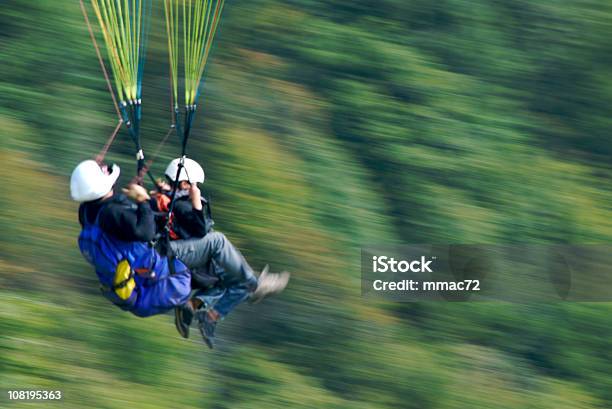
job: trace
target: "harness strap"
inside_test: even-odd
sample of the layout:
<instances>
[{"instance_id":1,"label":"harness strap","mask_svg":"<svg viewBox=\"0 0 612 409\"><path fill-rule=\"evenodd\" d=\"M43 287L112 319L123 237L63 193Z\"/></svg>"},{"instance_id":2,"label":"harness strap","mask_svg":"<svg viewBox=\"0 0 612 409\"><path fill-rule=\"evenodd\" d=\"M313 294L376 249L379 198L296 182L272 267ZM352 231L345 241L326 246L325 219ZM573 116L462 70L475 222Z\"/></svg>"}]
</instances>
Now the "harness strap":
<instances>
[{"instance_id":1,"label":"harness strap","mask_svg":"<svg viewBox=\"0 0 612 409\"><path fill-rule=\"evenodd\" d=\"M123 288L128 285L129 281L134 277L134 273L133 270L130 270L130 273L128 277L117 284L110 287L113 290L115 290Z\"/></svg>"},{"instance_id":2,"label":"harness strap","mask_svg":"<svg viewBox=\"0 0 612 409\"><path fill-rule=\"evenodd\" d=\"M206 214L209 219L212 220L212 198L210 197L205 200Z\"/></svg>"},{"instance_id":3,"label":"harness strap","mask_svg":"<svg viewBox=\"0 0 612 409\"><path fill-rule=\"evenodd\" d=\"M174 261L176 260L176 256L170 245L170 239L169 234L166 227L164 232L159 234L156 241L154 245L156 251L161 255L167 257L168 261L168 267L170 275L172 276L176 274L176 271Z\"/></svg>"}]
</instances>

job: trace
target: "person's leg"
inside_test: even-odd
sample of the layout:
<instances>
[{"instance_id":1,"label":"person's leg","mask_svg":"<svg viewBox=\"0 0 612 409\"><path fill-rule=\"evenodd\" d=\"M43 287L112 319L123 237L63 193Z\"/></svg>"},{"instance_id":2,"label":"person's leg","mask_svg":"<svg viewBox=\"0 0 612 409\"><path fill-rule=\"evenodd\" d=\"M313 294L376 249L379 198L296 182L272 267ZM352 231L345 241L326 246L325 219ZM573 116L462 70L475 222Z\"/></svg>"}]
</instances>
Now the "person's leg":
<instances>
[{"instance_id":1,"label":"person's leg","mask_svg":"<svg viewBox=\"0 0 612 409\"><path fill-rule=\"evenodd\" d=\"M218 287L204 291L198 291L192 299L197 303L202 302L197 313L198 327L205 341L209 348L213 348L215 343L215 331L218 323L232 310L249 297L252 292L249 287L242 285L237 285L227 288L220 288Z\"/></svg>"},{"instance_id":2,"label":"person's leg","mask_svg":"<svg viewBox=\"0 0 612 409\"><path fill-rule=\"evenodd\" d=\"M214 343L214 335L217 322L242 302L252 296L258 301L269 295L277 293L284 289L289 279L289 273L273 274L267 274L267 265L259 280L254 274L252 269L241 254L222 233L213 232L200 239L179 240L169 243L176 257L190 268L196 269L205 267L210 261L209 272L218 277L220 281L215 288L198 292L195 297L204 304L204 309L198 312L199 328L208 346L212 348Z\"/></svg>"},{"instance_id":3,"label":"person's leg","mask_svg":"<svg viewBox=\"0 0 612 409\"><path fill-rule=\"evenodd\" d=\"M253 291L257 288L257 279L253 273L253 271L242 255L222 233L218 232L212 232L202 238L196 239L171 241L170 245L177 258L182 261L190 268L200 268L205 266L212 259L214 263L214 272L220 279L224 287L232 287L238 285L243 285Z\"/></svg>"},{"instance_id":4,"label":"person's leg","mask_svg":"<svg viewBox=\"0 0 612 409\"><path fill-rule=\"evenodd\" d=\"M170 246L176 257L193 270L204 270L219 280L213 288L208 288L198 291L192 300L199 300L204 305L203 314L198 314L199 327L207 344L212 347L214 340L214 333L217 321L246 299L258 287L258 282L251 268L240 253L221 232L213 232L200 239L171 241ZM191 319L186 322L177 322L177 327L183 329L189 326ZM185 336L189 333L185 329L180 335Z\"/></svg>"},{"instance_id":5,"label":"person's leg","mask_svg":"<svg viewBox=\"0 0 612 409\"><path fill-rule=\"evenodd\" d=\"M252 280L248 279L242 282L237 282L229 286L223 285L212 288L197 291L194 297L202 301L205 309L213 309L218 312L220 319L224 317L242 302L248 299L252 302L257 303L266 297L282 291L286 286L289 280L290 274L286 272L278 274L270 274L267 264L258 278L251 276ZM211 263L211 275L218 268L214 259Z\"/></svg>"},{"instance_id":6,"label":"person's leg","mask_svg":"<svg viewBox=\"0 0 612 409\"><path fill-rule=\"evenodd\" d=\"M244 286L235 286L227 289L223 296L214 307L221 319L228 315L231 311L250 296L251 291L248 287Z\"/></svg>"},{"instance_id":7,"label":"person's leg","mask_svg":"<svg viewBox=\"0 0 612 409\"><path fill-rule=\"evenodd\" d=\"M208 289L198 291L192 296L192 300L196 299L202 302L197 304L196 305L200 308L208 310L210 309L214 309L219 302L225 294L227 290L225 288L216 287Z\"/></svg>"},{"instance_id":8,"label":"person's leg","mask_svg":"<svg viewBox=\"0 0 612 409\"><path fill-rule=\"evenodd\" d=\"M241 285L237 285L227 288L214 288L209 290L196 292L193 298L199 299L202 303L204 309L214 309L218 314L220 319L222 319L230 313L237 306L248 298L252 291L248 287Z\"/></svg>"}]
</instances>

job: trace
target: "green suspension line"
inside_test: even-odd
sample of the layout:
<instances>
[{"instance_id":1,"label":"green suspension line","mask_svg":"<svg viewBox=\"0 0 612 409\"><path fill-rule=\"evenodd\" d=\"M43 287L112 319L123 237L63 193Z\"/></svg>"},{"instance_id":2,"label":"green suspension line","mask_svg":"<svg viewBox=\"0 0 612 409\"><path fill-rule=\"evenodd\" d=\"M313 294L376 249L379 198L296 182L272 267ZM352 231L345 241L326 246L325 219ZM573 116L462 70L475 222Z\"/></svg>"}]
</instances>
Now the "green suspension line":
<instances>
[{"instance_id":1,"label":"green suspension line","mask_svg":"<svg viewBox=\"0 0 612 409\"><path fill-rule=\"evenodd\" d=\"M170 66L170 70L175 119L178 134L182 142L182 156L184 156L188 138L190 133L201 89L201 85L208 58L221 17L225 0L164 0ZM179 90L179 60L181 33L182 35L182 45L184 81L183 86L185 108L184 115L184 128L180 127ZM182 30L178 27L182 22Z\"/></svg>"},{"instance_id":2,"label":"green suspension line","mask_svg":"<svg viewBox=\"0 0 612 409\"><path fill-rule=\"evenodd\" d=\"M151 0L90 0L98 20L107 51L109 62L112 70L122 118L136 146L139 173L144 168L144 156L140 141L140 124L142 113L142 81L149 22L151 10Z\"/></svg>"}]
</instances>

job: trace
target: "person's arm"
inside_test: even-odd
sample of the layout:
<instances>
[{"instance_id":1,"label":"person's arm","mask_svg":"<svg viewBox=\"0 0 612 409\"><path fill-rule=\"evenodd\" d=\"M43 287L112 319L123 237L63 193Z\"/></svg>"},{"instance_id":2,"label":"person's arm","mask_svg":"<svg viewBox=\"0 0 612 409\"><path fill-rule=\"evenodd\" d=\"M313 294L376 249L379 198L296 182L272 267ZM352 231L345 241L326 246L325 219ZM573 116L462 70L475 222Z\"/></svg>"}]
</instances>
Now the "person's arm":
<instances>
[{"instance_id":1,"label":"person's arm","mask_svg":"<svg viewBox=\"0 0 612 409\"><path fill-rule=\"evenodd\" d=\"M193 207L190 200L178 200L175 204L175 208L174 212L175 222L179 229L186 231L190 237L204 237L207 232L207 227L204 212L200 201L200 210Z\"/></svg>"},{"instance_id":2,"label":"person's arm","mask_svg":"<svg viewBox=\"0 0 612 409\"><path fill-rule=\"evenodd\" d=\"M135 212L122 212L123 224L128 226L129 234L133 236L134 241L150 241L154 239L156 231L156 225L154 213L151 208L150 203L151 198L144 187L136 184L130 184L127 189L123 189L124 194L137 203L137 208Z\"/></svg>"},{"instance_id":3,"label":"person's arm","mask_svg":"<svg viewBox=\"0 0 612 409\"><path fill-rule=\"evenodd\" d=\"M197 211L201 211L203 207L202 206L201 192L196 183L194 183L191 187L189 193L189 195L193 209Z\"/></svg>"},{"instance_id":4,"label":"person's arm","mask_svg":"<svg viewBox=\"0 0 612 409\"><path fill-rule=\"evenodd\" d=\"M150 241L154 239L156 230L156 225L153 211L152 210L148 201L137 203L137 208L135 211L123 212L121 214L121 223L126 232L126 236L130 237L130 241Z\"/></svg>"},{"instance_id":5,"label":"person's arm","mask_svg":"<svg viewBox=\"0 0 612 409\"><path fill-rule=\"evenodd\" d=\"M134 200L136 205L126 200L114 202L105 207L101 216L100 224L103 230L123 241L150 241L154 239L156 228L154 213L150 207L148 194L141 191L142 187L134 188L132 184L128 189L124 189L124 193Z\"/></svg>"}]
</instances>

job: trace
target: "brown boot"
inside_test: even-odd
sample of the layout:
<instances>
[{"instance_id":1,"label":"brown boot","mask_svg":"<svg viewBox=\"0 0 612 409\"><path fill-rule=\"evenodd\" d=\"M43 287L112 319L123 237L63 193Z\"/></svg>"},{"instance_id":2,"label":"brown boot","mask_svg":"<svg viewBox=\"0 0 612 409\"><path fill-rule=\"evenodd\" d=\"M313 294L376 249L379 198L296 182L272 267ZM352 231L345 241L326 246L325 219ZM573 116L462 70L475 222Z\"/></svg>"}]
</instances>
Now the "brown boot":
<instances>
[{"instance_id":1,"label":"brown boot","mask_svg":"<svg viewBox=\"0 0 612 409\"><path fill-rule=\"evenodd\" d=\"M176 328L180 335L184 338L188 338L191 323L192 323L195 312L202 304L201 300L194 298L187 301L184 305L175 308L175 324Z\"/></svg>"},{"instance_id":2,"label":"brown boot","mask_svg":"<svg viewBox=\"0 0 612 409\"><path fill-rule=\"evenodd\" d=\"M205 342L210 349L214 349L215 338L215 334L216 326L220 318L219 313L213 309L206 311L198 311L198 327Z\"/></svg>"},{"instance_id":3,"label":"brown boot","mask_svg":"<svg viewBox=\"0 0 612 409\"><path fill-rule=\"evenodd\" d=\"M252 305L261 302L265 298L271 295L279 293L283 291L287 285L290 278L290 273L286 272L282 272L278 274L269 273L269 267L267 264L258 278L258 284L257 288L250 297L249 301Z\"/></svg>"}]
</instances>

